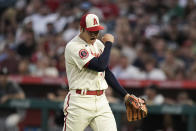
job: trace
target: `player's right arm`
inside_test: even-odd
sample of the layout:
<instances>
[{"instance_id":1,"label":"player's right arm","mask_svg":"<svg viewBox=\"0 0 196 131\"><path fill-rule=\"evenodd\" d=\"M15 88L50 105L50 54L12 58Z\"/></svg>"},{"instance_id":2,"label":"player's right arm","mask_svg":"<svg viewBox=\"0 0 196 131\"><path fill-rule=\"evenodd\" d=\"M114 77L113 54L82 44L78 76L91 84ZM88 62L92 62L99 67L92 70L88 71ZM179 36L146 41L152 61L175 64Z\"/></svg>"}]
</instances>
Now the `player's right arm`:
<instances>
[{"instance_id":1,"label":"player's right arm","mask_svg":"<svg viewBox=\"0 0 196 131\"><path fill-rule=\"evenodd\" d=\"M110 34L105 34L102 38L103 43L104 41L105 46L104 50L100 56L99 57L95 57L90 60L85 66L86 67L89 69L91 69L98 72L103 72L107 67L109 62L109 58L112 45L112 44L114 41L114 37Z\"/></svg>"}]
</instances>

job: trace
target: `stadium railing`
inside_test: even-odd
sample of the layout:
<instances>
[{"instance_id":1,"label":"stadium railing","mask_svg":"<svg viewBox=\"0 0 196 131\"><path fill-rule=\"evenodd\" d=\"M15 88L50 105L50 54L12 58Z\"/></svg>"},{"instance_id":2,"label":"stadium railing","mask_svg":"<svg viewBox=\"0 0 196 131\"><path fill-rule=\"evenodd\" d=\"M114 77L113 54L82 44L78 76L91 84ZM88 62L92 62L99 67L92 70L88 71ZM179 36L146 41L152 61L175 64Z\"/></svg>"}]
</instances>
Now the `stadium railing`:
<instances>
[{"instance_id":1,"label":"stadium railing","mask_svg":"<svg viewBox=\"0 0 196 131\"><path fill-rule=\"evenodd\" d=\"M151 84L157 84L160 88L167 89L167 88L174 89L196 89L196 81L184 80L186 81L163 81L145 80L132 80L126 79L128 80L119 80L120 84L125 87L128 88L130 87L139 88L145 87ZM43 84L44 85L59 85L66 84L68 83L66 78L62 77L43 77L25 76L15 76L13 75L8 78L18 83L25 84L32 84L39 85Z\"/></svg>"},{"instance_id":2,"label":"stadium railing","mask_svg":"<svg viewBox=\"0 0 196 131\"><path fill-rule=\"evenodd\" d=\"M42 111L41 122L41 127L42 131L47 131L48 129L48 121L49 111L52 110L57 110L62 109L63 105L63 102L54 102L49 100L31 99L27 99L23 100L10 100L4 104L0 104L0 108L11 108L30 109L38 109ZM168 105L161 105L157 106L148 106L149 113L152 114L178 114L182 115L183 114L188 116L188 122L187 131L194 131L194 118L196 115L196 106L192 106ZM125 113L125 108L124 104L110 104L112 109L114 113L114 115L119 115L114 117L119 117L116 119L117 123L120 123L120 119L121 119L120 115L121 113Z\"/></svg>"}]
</instances>

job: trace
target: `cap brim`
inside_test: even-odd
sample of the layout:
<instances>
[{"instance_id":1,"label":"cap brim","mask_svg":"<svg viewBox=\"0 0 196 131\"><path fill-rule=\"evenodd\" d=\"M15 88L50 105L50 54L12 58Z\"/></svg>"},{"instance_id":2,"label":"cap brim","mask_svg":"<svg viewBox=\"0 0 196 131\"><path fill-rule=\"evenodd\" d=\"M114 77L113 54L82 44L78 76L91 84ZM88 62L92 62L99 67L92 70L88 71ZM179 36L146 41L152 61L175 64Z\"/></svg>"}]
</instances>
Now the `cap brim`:
<instances>
[{"instance_id":1,"label":"cap brim","mask_svg":"<svg viewBox=\"0 0 196 131\"><path fill-rule=\"evenodd\" d=\"M104 28L104 27L100 25L98 26L87 28L86 29L86 30L91 31L97 31L105 29Z\"/></svg>"}]
</instances>

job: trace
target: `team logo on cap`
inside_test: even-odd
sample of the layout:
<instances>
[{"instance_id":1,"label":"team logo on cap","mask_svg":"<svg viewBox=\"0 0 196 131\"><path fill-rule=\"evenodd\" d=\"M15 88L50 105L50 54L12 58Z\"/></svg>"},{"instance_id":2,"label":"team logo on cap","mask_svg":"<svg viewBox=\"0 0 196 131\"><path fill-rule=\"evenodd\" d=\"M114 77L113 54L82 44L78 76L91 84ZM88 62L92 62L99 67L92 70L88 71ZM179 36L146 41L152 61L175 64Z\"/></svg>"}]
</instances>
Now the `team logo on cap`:
<instances>
[{"instance_id":1,"label":"team logo on cap","mask_svg":"<svg viewBox=\"0 0 196 131\"><path fill-rule=\"evenodd\" d=\"M81 49L79 52L79 56L83 59L87 58L89 55L88 51L85 49Z\"/></svg>"},{"instance_id":2,"label":"team logo on cap","mask_svg":"<svg viewBox=\"0 0 196 131\"><path fill-rule=\"evenodd\" d=\"M94 17L94 24L92 25L97 25L98 23L96 19Z\"/></svg>"}]
</instances>

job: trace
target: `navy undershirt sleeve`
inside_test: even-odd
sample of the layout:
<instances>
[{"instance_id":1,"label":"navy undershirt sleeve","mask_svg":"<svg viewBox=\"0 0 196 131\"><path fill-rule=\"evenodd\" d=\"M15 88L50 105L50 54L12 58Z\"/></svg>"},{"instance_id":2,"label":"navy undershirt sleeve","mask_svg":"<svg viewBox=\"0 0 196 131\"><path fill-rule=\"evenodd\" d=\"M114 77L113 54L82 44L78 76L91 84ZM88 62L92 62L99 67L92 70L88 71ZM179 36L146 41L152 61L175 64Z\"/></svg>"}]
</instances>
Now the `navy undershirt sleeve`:
<instances>
[{"instance_id":1,"label":"navy undershirt sleeve","mask_svg":"<svg viewBox=\"0 0 196 131\"><path fill-rule=\"evenodd\" d=\"M105 79L108 85L110 86L118 93L123 97L125 97L125 96L128 92L121 86L113 74L108 67L107 67L105 71Z\"/></svg>"},{"instance_id":2,"label":"navy undershirt sleeve","mask_svg":"<svg viewBox=\"0 0 196 131\"><path fill-rule=\"evenodd\" d=\"M108 66L110 53L112 45L112 42L107 41L105 44L105 47L103 53L97 58L95 57L88 62L87 65L84 66L87 67L89 69L91 69L98 72L103 72L106 68Z\"/></svg>"}]
</instances>

